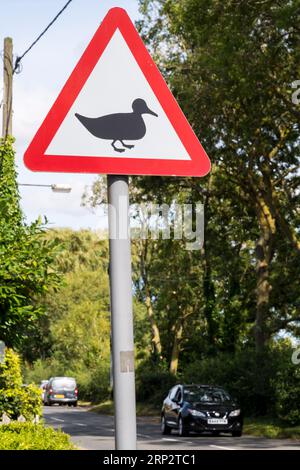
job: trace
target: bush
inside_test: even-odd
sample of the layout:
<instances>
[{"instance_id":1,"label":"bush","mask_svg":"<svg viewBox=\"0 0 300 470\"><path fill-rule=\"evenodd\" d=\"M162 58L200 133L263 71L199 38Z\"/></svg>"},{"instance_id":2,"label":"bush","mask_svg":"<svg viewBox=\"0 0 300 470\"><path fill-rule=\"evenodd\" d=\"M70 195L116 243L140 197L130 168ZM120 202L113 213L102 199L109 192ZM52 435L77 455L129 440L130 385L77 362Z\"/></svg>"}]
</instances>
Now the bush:
<instances>
[{"instance_id":1,"label":"bush","mask_svg":"<svg viewBox=\"0 0 300 470\"><path fill-rule=\"evenodd\" d=\"M51 377L58 376L64 376L64 368L56 359L52 358L45 359L39 359L31 365L27 363L23 363L23 370L24 378L26 383L31 383L40 384L42 380L47 380Z\"/></svg>"},{"instance_id":2,"label":"bush","mask_svg":"<svg viewBox=\"0 0 300 470\"><path fill-rule=\"evenodd\" d=\"M93 370L86 370L77 372L76 377L79 393L79 399L82 400L90 401L94 403L98 403L104 401L108 399L110 395L110 383L109 368L104 366Z\"/></svg>"},{"instance_id":3,"label":"bush","mask_svg":"<svg viewBox=\"0 0 300 470\"><path fill-rule=\"evenodd\" d=\"M22 377L21 373L20 360L18 354L11 349L6 349L4 362L0 366L0 389L11 389L18 388L22 386Z\"/></svg>"},{"instance_id":4,"label":"bush","mask_svg":"<svg viewBox=\"0 0 300 470\"><path fill-rule=\"evenodd\" d=\"M30 423L10 423L12 424L0 426L0 450L71 450L75 449L68 435L59 430L55 430L51 428L47 428L40 424L38 425L34 425Z\"/></svg>"},{"instance_id":5,"label":"bush","mask_svg":"<svg viewBox=\"0 0 300 470\"><path fill-rule=\"evenodd\" d=\"M147 402L154 405L161 406L162 402L170 388L178 381L175 376L171 374L161 366L149 363L141 363L137 369L136 378L136 386L137 402Z\"/></svg>"},{"instance_id":6,"label":"bush","mask_svg":"<svg viewBox=\"0 0 300 470\"><path fill-rule=\"evenodd\" d=\"M274 372L274 363L272 355L265 353L263 357L258 357L252 349L235 354L234 356L223 354L218 356L197 361L190 365L184 372L184 379L186 383L200 383L205 384L218 385L226 389L240 404L246 415L254 416L259 415L265 415L273 412L275 399L271 384L271 378Z\"/></svg>"},{"instance_id":7,"label":"bush","mask_svg":"<svg viewBox=\"0 0 300 470\"><path fill-rule=\"evenodd\" d=\"M292 363L291 358L293 352L291 348L287 348L281 347L277 352L277 370L272 379L272 383L274 390L276 416L289 425L295 425L300 424L300 411L299 407L300 399L300 366Z\"/></svg>"},{"instance_id":8,"label":"bush","mask_svg":"<svg viewBox=\"0 0 300 470\"><path fill-rule=\"evenodd\" d=\"M12 349L7 349L5 355L5 359L3 364L0 364L0 417L5 412L11 419L16 419L21 415L28 420L32 420L36 415L40 416L42 413L42 405L40 389L33 385L22 385L22 380L19 356Z\"/></svg>"}]
</instances>

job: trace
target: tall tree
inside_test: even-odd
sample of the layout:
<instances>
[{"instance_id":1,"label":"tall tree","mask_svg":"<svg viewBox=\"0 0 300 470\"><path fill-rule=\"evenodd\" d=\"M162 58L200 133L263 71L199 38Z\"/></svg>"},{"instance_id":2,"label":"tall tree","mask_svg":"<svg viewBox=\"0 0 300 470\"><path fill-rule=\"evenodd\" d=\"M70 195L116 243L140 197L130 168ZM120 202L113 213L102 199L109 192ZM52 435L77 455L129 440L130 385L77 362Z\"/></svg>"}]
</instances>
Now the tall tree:
<instances>
[{"instance_id":1,"label":"tall tree","mask_svg":"<svg viewBox=\"0 0 300 470\"><path fill-rule=\"evenodd\" d=\"M273 275L276 257L280 256L283 240L287 239L290 245L290 251L299 257L299 235L296 227L298 195L296 189L299 179L297 171L299 163L299 114L291 100L291 83L299 77L300 39L299 21L300 17L299 0L254 2L241 0L230 2L198 0L175 0L159 1L145 0L140 2L146 20L139 25L156 54L175 93L212 159L216 171L221 174L237 188L239 198L245 205L248 215L253 211L257 232L255 245L256 267L256 312L253 332L257 351L261 352L278 324L278 317L283 315L286 325L293 322L295 318L290 309L287 315L280 305L275 311L272 304L272 292L276 287ZM290 273L290 263L286 258L285 273ZM234 192L231 196L231 204L235 205Z\"/></svg>"}]
</instances>

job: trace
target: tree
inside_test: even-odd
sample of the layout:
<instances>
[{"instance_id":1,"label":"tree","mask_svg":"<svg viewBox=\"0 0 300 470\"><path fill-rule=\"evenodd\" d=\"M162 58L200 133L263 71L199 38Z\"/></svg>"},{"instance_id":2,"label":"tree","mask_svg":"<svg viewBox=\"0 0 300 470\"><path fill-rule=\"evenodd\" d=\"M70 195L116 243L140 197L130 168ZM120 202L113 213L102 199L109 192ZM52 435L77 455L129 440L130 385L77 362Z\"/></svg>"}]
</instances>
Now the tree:
<instances>
[{"instance_id":1,"label":"tree","mask_svg":"<svg viewBox=\"0 0 300 470\"><path fill-rule=\"evenodd\" d=\"M140 2L146 20L140 24L143 33L150 43L179 101L213 161L213 171L220 175L226 183L232 182L234 190L230 196L233 208L237 197L244 205L248 215L253 214L253 223L249 234L252 241L256 230L255 250L256 262L256 298L254 335L257 352L262 351L278 325L278 317L284 316L285 326L296 319L289 309L280 306L275 310L272 302L275 289L274 263L281 251L284 238L288 241L293 255L299 259L299 235L297 231L297 206L299 195L296 190L299 179L297 171L299 163L299 113L291 101L291 84L299 75L299 1L258 2L242 1L231 2L196 0L177 0L157 1L145 0ZM294 270L286 258L285 263L285 275Z\"/></svg>"},{"instance_id":2,"label":"tree","mask_svg":"<svg viewBox=\"0 0 300 470\"><path fill-rule=\"evenodd\" d=\"M40 219L28 226L25 222L19 203L19 195L14 164L15 154L11 137L0 141L0 336L8 346L20 346L25 337L29 335L34 324L44 311L42 302L37 302L38 298L58 286L59 280L57 273L53 267L53 262L57 252L55 243L46 241L43 237L45 228Z\"/></svg>"},{"instance_id":3,"label":"tree","mask_svg":"<svg viewBox=\"0 0 300 470\"><path fill-rule=\"evenodd\" d=\"M74 231L70 229L54 229L46 232L43 237L49 242L57 244L61 247L59 256L52 267L59 272L62 277L62 282L59 290L55 293L45 294L43 301L46 312L38 321L35 329L29 340L24 342L22 350L24 358L31 364L38 359L54 358L64 368L94 367L96 361L109 361L109 293L107 269L108 265L108 245L105 240L101 240L97 234L87 230Z\"/></svg>"}]
</instances>

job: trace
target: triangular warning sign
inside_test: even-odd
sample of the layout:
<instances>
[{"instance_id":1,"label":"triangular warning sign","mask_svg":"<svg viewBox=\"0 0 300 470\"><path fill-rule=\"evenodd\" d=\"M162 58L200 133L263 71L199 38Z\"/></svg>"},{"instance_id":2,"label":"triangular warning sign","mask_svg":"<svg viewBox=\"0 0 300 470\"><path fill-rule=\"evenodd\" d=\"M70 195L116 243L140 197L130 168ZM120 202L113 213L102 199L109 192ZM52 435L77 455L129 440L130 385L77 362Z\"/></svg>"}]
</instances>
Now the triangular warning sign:
<instances>
[{"instance_id":1,"label":"triangular warning sign","mask_svg":"<svg viewBox=\"0 0 300 470\"><path fill-rule=\"evenodd\" d=\"M142 175L202 176L210 171L209 159L149 54L133 24L125 11L120 8L113 8L107 14L78 63L25 153L24 160L28 168L35 171L48 171Z\"/></svg>"}]
</instances>

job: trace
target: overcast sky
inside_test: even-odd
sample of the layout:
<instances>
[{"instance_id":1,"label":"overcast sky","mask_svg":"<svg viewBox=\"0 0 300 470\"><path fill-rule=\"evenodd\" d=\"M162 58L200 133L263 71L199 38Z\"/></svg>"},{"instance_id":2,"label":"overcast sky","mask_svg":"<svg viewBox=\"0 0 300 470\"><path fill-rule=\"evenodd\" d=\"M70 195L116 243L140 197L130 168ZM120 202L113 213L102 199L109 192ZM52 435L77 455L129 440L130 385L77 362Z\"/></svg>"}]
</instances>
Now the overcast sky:
<instances>
[{"instance_id":1,"label":"overcast sky","mask_svg":"<svg viewBox=\"0 0 300 470\"><path fill-rule=\"evenodd\" d=\"M16 140L18 179L20 183L41 184L66 183L72 185L72 192L68 194L54 194L49 188L21 187L22 207L28 221L32 221L40 215L46 215L52 226L79 228L102 228L107 226L106 216L100 211L96 214L80 206L82 194L86 185L90 185L97 175L82 175L58 173L35 173L26 169L23 163L23 154L46 115L108 10L116 5L125 8L134 22L138 17L138 0L120 0L116 2L107 0L74 0L43 37L23 59L21 74L14 74L13 95L13 134ZM0 20L1 42L5 36L13 37L14 55L21 55L64 5L67 0L0 0ZM1 101L3 90L2 72L0 81Z\"/></svg>"}]
</instances>

